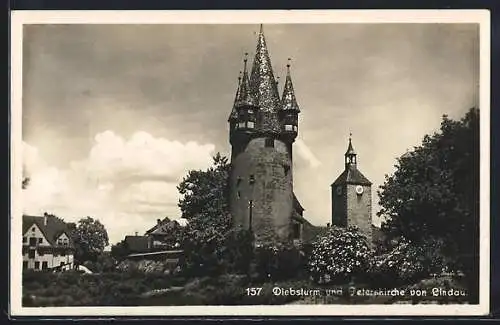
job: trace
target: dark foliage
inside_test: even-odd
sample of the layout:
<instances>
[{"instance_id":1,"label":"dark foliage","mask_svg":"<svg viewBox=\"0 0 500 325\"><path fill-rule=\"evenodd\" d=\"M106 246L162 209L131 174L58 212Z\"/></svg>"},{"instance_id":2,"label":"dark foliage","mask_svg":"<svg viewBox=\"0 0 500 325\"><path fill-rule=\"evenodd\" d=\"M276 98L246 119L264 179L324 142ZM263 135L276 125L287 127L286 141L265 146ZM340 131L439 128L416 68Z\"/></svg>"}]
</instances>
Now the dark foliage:
<instances>
[{"instance_id":1,"label":"dark foliage","mask_svg":"<svg viewBox=\"0 0 500 325\"><path fill-rule=\"evenodd\" d=\"M426 135L421 145L399 158L394 174L386 177L385 183L381 186L379 191L381 210L379 215L386 219L383 228L387 235L388 245L387 250L394 249L390 243L394 239L403 237L418 246L433 243L439 243L441 253L444 257L449 268L466 273L471 291L477 291L478 285L479 239L479 109L473 108L460 120L456 121L443 116L440 131L432 135Z\"/></svg>"}]
</instances>

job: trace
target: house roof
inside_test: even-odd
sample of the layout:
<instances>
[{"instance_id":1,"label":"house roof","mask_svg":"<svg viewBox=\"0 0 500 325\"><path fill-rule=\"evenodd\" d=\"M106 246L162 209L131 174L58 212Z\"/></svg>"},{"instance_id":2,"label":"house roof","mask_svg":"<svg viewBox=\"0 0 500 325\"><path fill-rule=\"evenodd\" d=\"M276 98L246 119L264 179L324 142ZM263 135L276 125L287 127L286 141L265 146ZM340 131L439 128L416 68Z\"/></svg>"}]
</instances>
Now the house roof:
<instances>
[{"instance_id":1,"label":"house roof","mask_svg":"<svg viewBox=\"0 0 500 325\"><path fill-rule=\"evenodd\" d=\"M372 184L358 169L354 168L346 168L342 174L332 183L332 185L347 184L366 185L370 185Z\"/></svg>"},{"instance_id":2,"label":"house roof","mask_svg":"<svg viewBox=\"0 0 500 325\"><path fill-rule=\"evenodd\" d=\"M148 237L144 236L126 236L125 238L125 242L127 245L130 251L137 252L143 252L147 250L148 248Z\"/></svg>"},{"instance_id":3,"label":"house roof","mask_svg":"<svg viewBox=\"0 0 500 325\"><path fill-rule=\"evenodd\" d=\"M67 234L69 238L69 246L72 247L73 243L69 235L69 231L68 224L61 219L55 216L46 214L48 215L42 216L35 216L23 215L22 230L23 228L23 236L35 223L47 240L52 246L55 246L57 238L63 233ZM45 218L47 218L47 222L45 224Z\"/></svg>"},{"instance_id":4,"label":"house roof","mask_svg":"<svg viewBox=\"0 0 500 325\"><path fill-rule=\"evenodd\" d=\"M158 220L156 225L151 228L145 232L145 236L152 234L166 234L170 233L169 229L175 225L175 224L182 227L186 226L188 222L187 219L183 218L175 219L171 220L171 219L167 217L162 220Z\"/></svg>"},{"instance_id":5,"label":"house roof","mask_svg":"<svg viewBox=\"0 0 500 325\"><path fill-rule=\"evenodd\" d=\"M149 235L151 233L155 231L161 226L169 222L170 222L170 218L166 217L162 220L158 219L156 224L151 228L145 232L145 235Z\"/></svg>"}]
</instances>

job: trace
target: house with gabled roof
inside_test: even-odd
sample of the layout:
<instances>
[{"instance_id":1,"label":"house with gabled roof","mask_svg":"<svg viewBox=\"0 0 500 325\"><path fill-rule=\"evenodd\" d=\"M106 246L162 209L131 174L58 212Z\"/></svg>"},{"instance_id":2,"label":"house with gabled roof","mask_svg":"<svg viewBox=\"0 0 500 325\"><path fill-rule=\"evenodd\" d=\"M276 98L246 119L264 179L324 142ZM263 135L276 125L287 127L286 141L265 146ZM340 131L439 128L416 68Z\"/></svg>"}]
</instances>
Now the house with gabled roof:
<instances>
[{"instance_id":1,"label":"house with gabled roof","mask_svg":"<svg viewBox=\"0 0 500 325\"><path fill-rule=\"evenodd\" d=\"M45 214L42 216L37 216L23 215L22 229L23 233L22 245L23 263L23 269L45 270L73 263L74 259L74 244L71 238L69 225L61 219L49 214Z\"/></svg>"}]
</instances>

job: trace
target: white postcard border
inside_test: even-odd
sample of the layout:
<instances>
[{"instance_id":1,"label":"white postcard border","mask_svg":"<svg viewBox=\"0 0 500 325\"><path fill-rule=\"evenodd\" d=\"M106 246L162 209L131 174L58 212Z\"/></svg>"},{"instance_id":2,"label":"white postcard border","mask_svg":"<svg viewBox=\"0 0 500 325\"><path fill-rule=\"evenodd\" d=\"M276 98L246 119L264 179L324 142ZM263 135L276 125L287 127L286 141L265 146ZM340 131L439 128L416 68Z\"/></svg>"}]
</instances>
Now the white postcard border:
<instances>
[{"instance_id":1,"label":"white postcard border","mask_svg":"<svg viewBox=\"0 0 500 325\"><path fill-rule=\"evenodd\" d=\"M11 107L10 114L11 142L11 162L10 269L10 312L12 316L193 316L214 315L235 316L351 316L409 316L413 315L446 316L487 315L489 311L490 277L490 120L490 12L486 10L264 10L217 10L211 11L202 10L198 11L12 11L11 16ZM134 307L22 307L21 302L22 291L21 286L22 265L21 260L22 218L21 186L22 172L22 30L23 24L257 24L260 23L268 24L329 23L480 23L480 227L480 303L476 305L292 305L266 306L182 306Z\"/></svg>"}]
</instances>

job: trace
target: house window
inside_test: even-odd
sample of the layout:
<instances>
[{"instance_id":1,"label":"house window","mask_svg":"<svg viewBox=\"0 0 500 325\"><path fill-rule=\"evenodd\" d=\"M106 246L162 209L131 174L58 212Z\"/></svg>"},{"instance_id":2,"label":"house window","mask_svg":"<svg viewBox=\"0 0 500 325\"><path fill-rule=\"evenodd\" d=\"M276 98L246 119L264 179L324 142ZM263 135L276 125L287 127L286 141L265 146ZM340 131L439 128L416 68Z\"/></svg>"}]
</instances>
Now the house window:
<instances>
[{"instance_id":1,"label":"house window","mask_svg":"<svg viewBox=\"0 0 500 325\"><path fill-rule=\"evenodd\" d=\"M39 269L40 265L40 262L39 261L35 261L34 266L35 269Z\"/></svg>"},{"instance_id":2,"label":"house window","mask_svg":"<svg viewBox=\"0 0 500 325\"><path fill-rule=\"evenodd\" d=\"M43 238L38 238L38 242L39 244L43 243Z\"/></svg>"},{"instance_id":3,"label":"house window","mask_svg":"<svg viewBox=\"0 0 500 325\"><path fill-rule=\"evenodd\" d=\"M65 263L64 262L60 262L60 266L63 266Z\"/></svg>"},{"instance_id":4,"label":"house window","mask_svg":"<svg viewBox=\"0 0 500 325\"><path fill-rule=\"evenodd\" d=\"M23 236L23 244L26 243L27 243L27 237Z\"/></svg>"},{"instance_id":5,"label":"house window","mask_svg":"<svg viewBox=\"0 0 500 325\"><path fill-rule=\"evenodd\" d=\"M66 256L66 252L64 251L62 251L60 255L62 256Z\"/></svg>"},{"instance_id":6,"label":"house window","mask_svg":"<svg viewBox=\"0 0 500 325\"><path fill-rule=\"evenodd\" d=\"M38 250L38 255L40 256L44 256L44 252L42 250Z\"/></svg>"},{"instance_id":7,"label":"house window","mask_svg":"<svg viewBox=\"0 0 500 325\"><path fill-rule=\"evenodd\" d=\"M36 228L35 230L35 227L32 227L31 231L32 229L32 232L35 232Z\"/></svg>"},{"instance_id":8,"label":"house window","mask_svg":"<svg viewBox=\"0 0 500 325\"><path fill-rule=\"evenodd\" d=\"M265 147L274 147L274 139L270 138L266 138L265 141Z\"/></svg>"},{"instance_id":9,"label":"house window","mask_svg":"<svg viewBox=\"0 0 500 325\"><path fill-rule=\"evenodd\" d=\"M29 245L32 246L36 246L37 240L37 238L33 237L32 236L29 240Z\"/></svg>"},{"instance_id":10,"label":"house window","mask_svg":"<svg viewBox=\"0 0 500 325\"><path fill-rule=\"evenodd\" d=\"M28 262L27 261L23 261L23 269L27 269L28 267Z\"/></svg>"},{"instance_id":11,"label":"house window","mask_svg":"<svg viewBox=\"0 0 500 325\"><path fill-rule=\"evenodd\" d=\"M28 254L28 257L31 259L35 258L35 250L30 250Z\"/></svg>"},{"instance_id":12,"label":"house window","mask_svg":"<svg viewBox=\"0 0 500 325\"><path fill-rule=\"evenodd\" d=\"M48 267L48 262L47 261L43 261L42 264L42 270L46 270Z\"/></svg>"}]
</instances>

